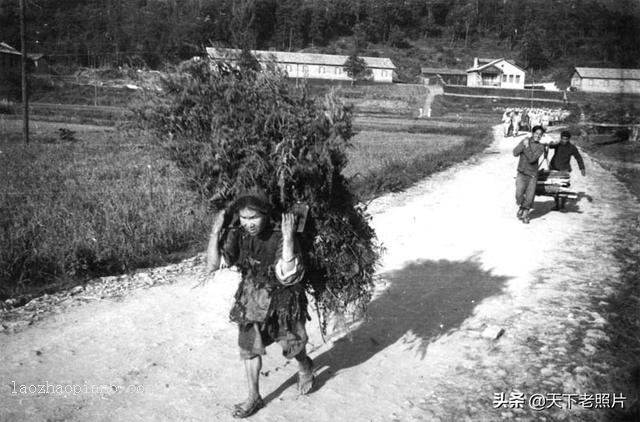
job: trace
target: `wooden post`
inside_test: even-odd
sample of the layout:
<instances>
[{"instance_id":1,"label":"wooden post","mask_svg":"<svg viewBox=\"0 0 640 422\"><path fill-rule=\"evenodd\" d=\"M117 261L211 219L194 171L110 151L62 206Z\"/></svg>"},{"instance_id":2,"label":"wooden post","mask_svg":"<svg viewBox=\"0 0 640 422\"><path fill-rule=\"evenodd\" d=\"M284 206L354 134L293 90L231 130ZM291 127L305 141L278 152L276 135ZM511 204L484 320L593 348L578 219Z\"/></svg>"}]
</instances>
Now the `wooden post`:
<instances>
[{"instance_id":1,"label":"wooden post","mask_svg":"<svg viewBox=\"0 0 640 422\"><path fill-rule=\"evenodd\" d=\"M21 85L23 109L23 138L25 143L29 144L29 121L28 98L27 67L26 37L25 10L25 0L20 0L20 27L21 49Z\"/></svg>"}]
</instances>

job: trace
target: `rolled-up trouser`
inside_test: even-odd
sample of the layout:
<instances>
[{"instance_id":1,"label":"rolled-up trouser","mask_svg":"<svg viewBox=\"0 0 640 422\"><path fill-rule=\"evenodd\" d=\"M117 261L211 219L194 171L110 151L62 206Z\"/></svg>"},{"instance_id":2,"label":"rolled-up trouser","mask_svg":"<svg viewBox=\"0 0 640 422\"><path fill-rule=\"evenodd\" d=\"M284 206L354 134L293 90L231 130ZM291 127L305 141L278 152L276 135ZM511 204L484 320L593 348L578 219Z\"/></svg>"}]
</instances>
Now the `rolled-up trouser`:
<instances>
[{"instance_id":1,"label":"rolled-up trouser","mask_svg":"<svg viewBox=\"0 0 640 422\"><path fill-rule=\"evenodd\" d=\"M524 174L525 173L518 172L516 179L516 204L522 208L529 209L533 208L533 202L534 202L537 179L537 174L536 176L532 176Z\"/></svg>"}]
</instances>

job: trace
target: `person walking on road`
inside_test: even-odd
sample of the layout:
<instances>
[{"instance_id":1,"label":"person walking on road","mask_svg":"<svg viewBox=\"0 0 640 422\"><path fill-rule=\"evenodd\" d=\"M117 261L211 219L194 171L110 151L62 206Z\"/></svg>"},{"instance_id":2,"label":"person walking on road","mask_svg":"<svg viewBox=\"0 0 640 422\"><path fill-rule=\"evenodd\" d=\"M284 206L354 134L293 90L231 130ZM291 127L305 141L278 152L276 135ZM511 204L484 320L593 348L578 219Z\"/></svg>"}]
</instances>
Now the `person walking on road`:
<instances>
[{"instance_id":1,"label":"person walking on road","mask_svg":"<svg viewBox=\"0 0 640 422\"><path fill-rule=\"evenodd\" d=\"M239 332L238 343L246 374L249 393L246 401L235 405L232 414L233 418L247 418L265 405L259 391L259 377L266 346L278 342L286 359L295 359L298 363L298 389L301 395L311 392L314 383L313 362L306 354L307 334L304 326L308 317L306 296L303 282L305 271L296 237L294 214L284 213L279 228L270 219L272 206L266 194L256 190L240 195L229 212L239 218L239 224L225 230L225 209L215 215L207 252L206 271L210 273L222 267L235 266L240 270L242 277L229 318L238 324Z\"/></svg>"},{"instance_id":2,"label":"person walking on road","mask_svg":"<svg viewBox=\"0 0 640 422\"><path fill-rule=\"evenodd\" d=\"M519 208L517 214L517 218L527 225L530 221L530 213L533 206L538 175L538 161L545 151L545 147L539 142L545 130L540 126L534 126L532 129L532 136L524 139L514 148L513 155L519 158L517 169L516 182L516 202Z\"/></svg>"},{"instance_id":3,"label":"person walking on road","mask_svg":"<svg viewBox=\"0 0 640 422\"><path fill-rule=\"evenodd\" d=\"M511 117L513 112L509 109L508 109L504 111L503 118L502 118L504 130L504 135L506 138L509 134L511 126Z\"/></svg>"},{"instance_id":4,"label":"person walking on road","mask_svg":"<svg viewBox=\"0 0 640 422\"><path fill-rule=\"evenodd\" d=\"M511 117L512 135L516 138L519 134L521 118L519 110L514 110Z\"/></svg>"},{"instance_id":5,"label":"person walking on road","mask_svg":"<svg viewBox=\"0 0 640 422\"><path fill-rule=\"evenodd\" d=\"M582 176L586 176L586 171L584 161L576 146L570 142L571 134L569 131L562 131L560 137L560 141L550 142L549 145L549 149L555 150L549 165L550 170L570 172L572 171L571 164L570 166L571 157L574 157L578 164ZM561 210L565 208L566 197L561 197L557 195L554 197L555 201L555 210Z\"/></svg>"}]
</instances>

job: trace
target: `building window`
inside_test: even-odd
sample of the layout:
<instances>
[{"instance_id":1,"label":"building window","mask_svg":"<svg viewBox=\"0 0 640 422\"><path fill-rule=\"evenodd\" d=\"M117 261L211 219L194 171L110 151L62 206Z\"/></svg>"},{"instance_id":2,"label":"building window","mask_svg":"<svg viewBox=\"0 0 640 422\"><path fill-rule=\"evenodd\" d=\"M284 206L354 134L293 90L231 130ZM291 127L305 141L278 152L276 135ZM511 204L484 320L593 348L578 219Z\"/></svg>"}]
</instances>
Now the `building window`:
<instances>
[{"instance_id":1,"label":"building window","mask_svg":"<svg viewBox=\"0 0 640 422\"><path fill-rule=\"evenodd\" d=\"M323 66L319 66L319 73L324 74L325 72L325 67Z\"/></svg>"},{"instance_id":2,"label":"building window","mask_svg":"<svg viewBox=\"0 0 640 422\"><path fill-rule=\"evenodd\" d=\"M502 76L502 82L506 83L507 81L507 76L508 75L504 74Z\"/></svg>"},{"instance_id":3,"label":"building window","mask_svg":"<svg viewBox=\"0 0 640 422\"><path fill-rule=\"evenodd\" d=\"M303 73L308 73L309 71L308 65L303 65L302 67Z\"/></svg>"},{"instance_id":4,"label":"building window","mask_svg":"<svg viewBox=\"0 0 640 422\"><path fill-rule=\"evenodd\" d=\"M516 83L518 83L519 85L520 81L521 76L520 75L516 75L516 81L515 79Z\"/></svg>"},{"instance_id":5,"label":"building window","mask_svg":"<svg viewBox=\"0 0 640 422\"><path fill-rule=\"evenodd\" d=\"M509 83L513 83L514 79L514 75L509 75Z\"/></svg>"}]
</instances>

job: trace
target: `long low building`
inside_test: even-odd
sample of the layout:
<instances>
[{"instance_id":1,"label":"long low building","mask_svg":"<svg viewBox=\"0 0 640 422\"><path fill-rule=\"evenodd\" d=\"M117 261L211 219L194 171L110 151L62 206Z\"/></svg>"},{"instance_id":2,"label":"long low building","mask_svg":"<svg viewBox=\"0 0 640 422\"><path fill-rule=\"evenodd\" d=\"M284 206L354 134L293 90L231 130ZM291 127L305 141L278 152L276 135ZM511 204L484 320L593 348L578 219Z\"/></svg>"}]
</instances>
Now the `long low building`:
<instances>
[{"instance_id":1,"label":"long low building","mask_svg":"<svg viewBox=\"0 0 640 422\"><path fill-rule=\"evenodd\" d=\"M576 67L571 80L571 87L579 91L592 92L615 93L631 93L640 94L640 69L601 68Z\"/></svg>"},{"instance_id":2,"label":"long low building","mask_svg":"<svg viewBox=\"0 0 640 422\"><path fill-rule=\"evenodd\" d=\"M351 79L343 69L348 56L323 54L252 50L251 52L264 67L268 63L275 63L286 72L289 78L323 79L328 80L350 81ZM396 67L389 58L363 57L366 65L372 72L372 81L382 83L391 83ZM209 47L205 49L209 57L214 60L226 60L232 62L236 61L240 51L236 49L217 48Z\"/></svg>"},{"instance_id":3,"label":"long low building","mask_svg":"<svg viewBox=\"0 0 640 422\"><path fill-rule=\"evenodd\" d=\"M467 73L465 70L444 68L421 67L421 76L426 80L425 82L429 84L442 83L450 85L467 85Z\"/></svg>"}]
</instances>

